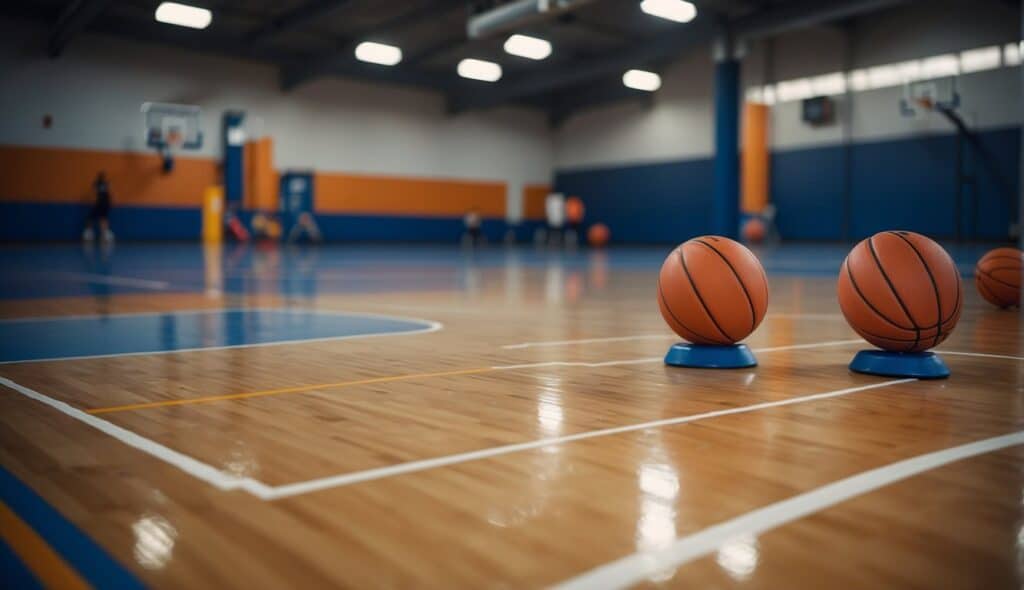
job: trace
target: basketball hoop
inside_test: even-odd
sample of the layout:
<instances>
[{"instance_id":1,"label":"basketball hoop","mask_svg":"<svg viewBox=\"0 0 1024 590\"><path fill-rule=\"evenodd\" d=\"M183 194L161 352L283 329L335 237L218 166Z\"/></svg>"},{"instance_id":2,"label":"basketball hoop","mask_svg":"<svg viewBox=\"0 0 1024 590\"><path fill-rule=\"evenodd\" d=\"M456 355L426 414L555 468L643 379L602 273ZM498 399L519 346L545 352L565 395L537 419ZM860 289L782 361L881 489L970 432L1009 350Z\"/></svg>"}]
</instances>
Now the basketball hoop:
<instances>
[{"instance_id":1,"label":"basketball hoop","mask_svg":"<svg viewBox=\"0 0 1024 590\"><path fill-rule=\"evenodd\" d=\"M905 83L903 93L899 103L901 114L905 117L921 119L934 110L955 110L959 105L959 97L956 76L926 80L912 80Z\"/></svg>"},{"instance_id":2,"label":"basketball hoop","mask_svg":"<svg viewBox=\"0 0 1024 590\"><path fill-rule=\"evenodd\" d=\"M173 169L173 155L182 149L191 150L199 149L202 144L202 135L199 125L200 106L147 102L142 105L147 136L147 145L157 150L163 160L163 171L169 174Z\"/></svg>"}]
</instances>

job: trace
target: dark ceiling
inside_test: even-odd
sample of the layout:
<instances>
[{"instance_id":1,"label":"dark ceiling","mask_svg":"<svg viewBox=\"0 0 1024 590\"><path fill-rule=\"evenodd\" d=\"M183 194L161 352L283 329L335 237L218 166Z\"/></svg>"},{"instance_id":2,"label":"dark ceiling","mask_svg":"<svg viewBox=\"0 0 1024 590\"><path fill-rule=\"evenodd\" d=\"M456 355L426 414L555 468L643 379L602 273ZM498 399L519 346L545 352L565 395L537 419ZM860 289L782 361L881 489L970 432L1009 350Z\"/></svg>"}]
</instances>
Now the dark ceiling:
<instances>
[{"instance_id":1,"label":"dark ceiling","mask_svg":"<svg viewBox=\"0 0 1024 590\"><path fill-rule=\"evenodd\" d=\"M638 0L593 0L569 12L515 30L550 40L555 50L548 59L538 62L506 54L501 48L507 33L480 39L466 38L467 17L506 2L453 0L182 0L212 10L215 19L209 28L199 31L158 23L152 18L160 0L6 0L0 4L0 14L47 22L51 31L45 45L53 58L74 50L74 38L83 32L92 31L148 42L275 64L280 68L281 87L286 92L320 77L335 76L428 88L445 94L452 113L514 103L546 110L556 122L574 111L605 102L647 95L624 87L619 80L623 71L636 66L655 70L690 47L706 44L727 29L738 35L765 36L796 26L806 26L848 17L907 0L693 0L698 7L698 18L683 25L642 13ZM404 60L394 68L358 62L353 55L354 45L368 39L401 46ZM499 62L505 72L496 84L465 80L455 75L456 64L467 56Z\"/></svg>"}]
</instances>

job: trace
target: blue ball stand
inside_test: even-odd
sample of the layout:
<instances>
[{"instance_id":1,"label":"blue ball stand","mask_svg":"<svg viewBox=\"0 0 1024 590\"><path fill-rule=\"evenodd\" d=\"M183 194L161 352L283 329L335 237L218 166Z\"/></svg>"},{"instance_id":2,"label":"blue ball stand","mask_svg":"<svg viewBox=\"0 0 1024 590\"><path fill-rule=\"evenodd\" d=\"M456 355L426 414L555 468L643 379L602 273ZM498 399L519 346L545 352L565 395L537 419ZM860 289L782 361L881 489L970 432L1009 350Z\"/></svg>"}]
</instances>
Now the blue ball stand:
<instances>
[{"instance_id":1,"label":"blue ball stand","mask_svg":"<svg viewBox=\"0 0 1024 590\"><path fill-rule=\"evenodd\" d=\"M850 370L859 373L892 377L901 377L925 379L940 379L949 377L950 371L941 358L932 352L919 352L907 353L876 350L863 350L858 352L849 366Z\"/></svg>"},{"instance_id":2,"label":"blue ball stand","mask_svg":"<svg viewBox=\"0 0 1024 590\"><path fill-rule=\"evenodd\" d=\"M758 364L751 350L744 344L726 345L706 345L686 343L677 343L671 347L664 359L665 364L678 367L730 369L754 367Z\"/></svg>"}]
</instances>

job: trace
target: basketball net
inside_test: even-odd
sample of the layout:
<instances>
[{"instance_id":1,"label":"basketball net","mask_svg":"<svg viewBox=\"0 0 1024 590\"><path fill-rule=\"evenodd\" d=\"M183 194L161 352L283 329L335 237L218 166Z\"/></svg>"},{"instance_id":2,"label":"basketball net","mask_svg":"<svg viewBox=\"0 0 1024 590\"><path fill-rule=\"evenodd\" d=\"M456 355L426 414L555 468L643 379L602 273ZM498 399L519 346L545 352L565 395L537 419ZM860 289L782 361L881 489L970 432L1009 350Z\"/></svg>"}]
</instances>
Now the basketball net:
<instances>
[{"instance_id":1,"label":"basketball net","mask_svg":"<svg viewBox=\"0 0 1024 590\"><path fill-rule=\"evenodd\" d=\"M932 110L934 105L933 100L929 97L923 97L916 99L919 106L927 110Z\"/></svg>"}]
</instances>

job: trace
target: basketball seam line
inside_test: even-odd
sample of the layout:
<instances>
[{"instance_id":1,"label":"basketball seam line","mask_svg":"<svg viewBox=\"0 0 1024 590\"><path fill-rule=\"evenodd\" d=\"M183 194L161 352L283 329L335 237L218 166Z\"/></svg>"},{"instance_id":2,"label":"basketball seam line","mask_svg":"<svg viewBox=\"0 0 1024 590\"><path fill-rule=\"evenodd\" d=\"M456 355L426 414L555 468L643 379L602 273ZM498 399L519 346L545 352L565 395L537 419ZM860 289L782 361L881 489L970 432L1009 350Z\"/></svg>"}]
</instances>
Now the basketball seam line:
<instances>
[{"instance_id":1,"label":"basketball seam line","mask_svg":"<svg viewBox=\"0 0 1024 590\"><path fill-rule=\"evenodd\" d=\"M941 296L939 291L933 274L924 258L915 246L904 236L898 233L890 231L889 234L894 235L901 239L912 249L926 271L932 284L936 299L937 307L937 317L936 334L933 341L932 347L937 346L942 335L942 327L943 323L941 303ZM957 300L954 305L954 309L950 316L954 315L959 304L959 288L958 286Z\"/></svg>"},{"instance_id":2,"label":"basketball seam line","mask_svg":"<svg viewBox=\"0 0 1024 590\"><path fill-rule=\"evenodd\" d=\"M982 272L990 274L996 271L1004 270L1008 270L1020 272L1022 267L1010 266L997 266L995 267L989 268L986 270L981 270L976 267L976 271Z\"/></svg>"},{"instance_id":3,"label":"basketball seam line","mask_svg":"<svg viewBox=\"0 0 1024 590\"><path fill-rule=\"evenodd\" d=\"M997 278L993 276L990 272L977 269L976 268L976 272L990 279L1007 287L1016 289L1020 289L1020 285L1013 285Z\"/></svg>"},{"instance_id":4,"label":"basketball seam line","mask_svg":"<svg viewBox=\"0 0 1024 590\"><path fill-rule=\"evenodd\" d=\"M982 282L976 282L979 291L985 291L981 293L983 296L987 294L993 299L986 298L986 300L992 301L992 299L1001 302L997 304L1000 308L1004 307L1002 304L1002 298L998 297Z\"/></svg>"},{"instance_id":5,"label":"basketball seam line","mask_svg":"<svg viewBox=\"0 0 1024 590\"><path fill-rule=\"evenodd\" d=\"M732 342L736 341L723 330L715 318L710 312L688 270L682 246L677 249L677 251L685 274L697 298L708 317L726 340Z\"/></svg>"},{"instance_id":6,"label":"basketball seam line","mask_svg":"<svg viewBox=\"0 0 1024 590\"><path fill-rule=\"evenodd\" d=\"M889 324L901 330L908 331L913 331L913 329L904 327L893 321L875 307L864 295L857 284L851 269L848 263L844 262L850 282L860 298L875 314Z\"/></svg>"},{"instance_id":7,"label":"basketball seam line","mask_svg":"<svg viewBox=\"0 0 1024 590\"><path fill-rule=\"evenodd\" d=\"M901 308L913 326L918 340L920 339L920 330L905 304L900 297L895 288L881 264L873 245L873 236L867 240L869 250L883 278L889 287ZM915 349L917 343L915 341Z\"/></svg>"},{"instance_id":8,"label":"basketball seam line","mask_svg":"<svg viewBox=\"0 0 1024 590\"><path fill-rule=\"evenodd\" d=\"M858 330L873 337L891 341L905 343L912 342L916 342L920 339L904 338L898 338L877 334L859 327L855 329Z\"/></svg>"},{"instance_id":9,"label":"basketball seam line","mask_svg":"<svg viewBox=\"0 0 1024 590\"><path fill-rule=\"evenodd\" d=\"M748 302L751 314L751 333L757 328L757 317L755 308L753 304L752 299L746 286L742 279L729 260L724 255L711 245L697 238L697 242L709 248L719 256L728 266L735 277Z\"/></svg>"},{"instance_id":10,"label":"basketball seam line","mask_svg":"<svg viewBox=\"0 0 1024 590\"><path fill-rule=\"evenodd\" d=\"M671 317L684 329L700 339L708 340L713 342L720 343L719 339L712 338L708 338L702 334L690 328L679 319L671 308L667 300L664 296L661 282L659 275L658 284L658 294L660 299Z\"/></svg>"},{"instance_id":11,"label":"basketball seam line","mask_svg":"<svg viewBox=\"0 0 1024 590\"><path fill-rule=\"evenodd\" d=\"M976 281L976 285L978 286L979 290L983 289L994 299L1001 303L995 304L1002 308L1006 308L1011 307L1015 305L1019 305L1019 302L1008 303L1004 303L1004 299L996 295L996 293L983 282Z\"/></svg>"},{"instance_id":12,"label":"basketball seam line","mask_svg":"<svg viewBox=\"0 0 1024 590\"><path fill-rule=\"evenodd\" d=\"M1000 255L988 257L983 257L982 260L991 260L1006 259L1013 260L1019 263L1024 262L1023 257L1021 256L1015 256L1007 254L1005 255Z\"/></svg>"}]
</instances>

